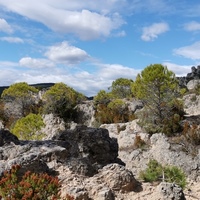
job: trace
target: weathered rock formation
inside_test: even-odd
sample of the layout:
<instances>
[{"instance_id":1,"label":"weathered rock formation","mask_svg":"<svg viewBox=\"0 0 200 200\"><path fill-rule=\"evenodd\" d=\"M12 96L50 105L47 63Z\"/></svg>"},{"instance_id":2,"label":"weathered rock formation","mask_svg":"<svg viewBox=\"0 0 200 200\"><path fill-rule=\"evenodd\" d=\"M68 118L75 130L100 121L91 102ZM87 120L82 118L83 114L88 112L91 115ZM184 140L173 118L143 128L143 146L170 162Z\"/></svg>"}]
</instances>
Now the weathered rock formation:
<instances>
[{"instance_id":1,"label":"weathered rock formation","mask_svg":"<svg viewBox=\"0 0 200 200\"><path fill-rule=\"evenodd\" d=\"M186 87L188 83L192 80L199 80L200 78L200 65L196 66L198 67L192 66L191 68L191 72L186 75L188 76L184 77L178 77L179 83L180 86L182 87Z\"/></svg>"},{"instance_id":2,"label":"weathered rock formation","mask_svg":"<svg viewBox=\"0 0 200 200\"><path fill-rule=\"evenodd\" d=\"M75 109L77 113L77 117L75 121L75 122L79 124L83 124L90 127L94 125L93 124L95 120L94 115L95 115L95 111L93 103L93 101L87 100L89 101L85 101L80 104L78 104L75 108Z\"/></svg>"},{"instance_id":3,"label":"weathered rock formation","mask_svg":"<svg viewBox=\"0 0 200 200\"><path fill-rule=\"evenodd\" d=\"M184 108L186 115L200 115L200 95L192 94L187 94L189 95L185 95L183 98L184 106Z\"/></svg>"},{"instance_id":4,"label":"weathered rock formation","mask_svg":"<svg viewBox=\"0 0 200 200\"><path fill-rule=\"evenodd\" d=\"M61 188L63 193L69 193L73 195L78 199L115 199L115 192L127 192L132 191L137 187L138 183L135 179L131 171L126 169L121 163L118 157L118 147L117 140L109 137L108 131L105 129L88 128L85 126L78 126L72 130L66 130L57 134L48 140L40 141L21 141L17 139L18 138L8 131L2 129L0 132L0 176L6 170L10 169L12 165L18 164L22 166L19 172L23 173L29 170L37 173L46 172L50 174L57 174L65 187Z\"/></svg>"},{"instance_id":5,"label":"weathered rock formation","mask_svg":"<svg viewBox=\"0 0 200 200\"><path fill-rule=\"evenodd\" d=\"M164 197L162 198L165 200L186 200L185 196L183 192L182 188L177 185L172 183L163 182L158 186L160 187L160 191L161 191Z\"/></svg>"}]
</instances>

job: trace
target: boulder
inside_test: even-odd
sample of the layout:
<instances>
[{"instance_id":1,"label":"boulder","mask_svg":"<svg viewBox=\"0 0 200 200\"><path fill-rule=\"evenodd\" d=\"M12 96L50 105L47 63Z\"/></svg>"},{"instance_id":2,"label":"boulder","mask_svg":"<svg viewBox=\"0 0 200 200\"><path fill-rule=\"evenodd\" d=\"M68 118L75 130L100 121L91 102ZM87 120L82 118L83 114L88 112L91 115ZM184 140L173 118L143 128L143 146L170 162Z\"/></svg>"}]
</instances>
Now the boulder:
<instances>
[{"instance_id":1,"label":"boulder","mask_svg":"<svg viewBox=\"0 0 200 200\"><path fill-rule=\"evenodd\" d=\"M1 129L0 130L0 147L5 145L6 144L12 143L12 142L16 144L19 144L19 140L18 140L17 136L14 135L7 130Z\"/></svg>"},{"instance_id":2,"label":"boulder","mask_svg":"<svg viewBox=\"0 0 200 200\"><path fill-rule=\"evenodd\" d=\"M161 182L159 186L159 188L163 196L163 199L166 200L186 200L185 196L183 192L182 188L177 185L172 183L162 182Z\"/></svg>"},{"instance_id":3,"label":"boulder","mask_svg":"<svg viewBox=\"0 0 200 200\"><path fill-rule=\"evenodd\" d=\"M71 172L69 168L63 167L63 166L58 169L63 172L62 175L62 181L64 186L62 189L62 193L64 197L66 195L64 194L69 194L75 197L75 199L81 199L81 198L85 200L89 199L96 200L114 200L116 196L120 193L123 194L127 194L136 190L139 184L135 179L131 171L126 169L125 167L120 165L116 163L112 164L110 164L104 167L98 171L98 173L91 177L79 176L78 177L75 173L71 174Z\"/></svg>"},{"instance_id":4,"label":"boulder","mask_svg":"<svg viewBox=\"0 0 200 200\"><path fill-rule=\"evenodd\" d=\"M71 159L67 161L69 166L70 165L72 170L78 173L90 176L97 172L98 169L104 166L109 163L118 162L118 146L116 138L110 138L109 135L108 130L100 128L92 128L81 125L72 130L66 130L60 133L51 139L61 141L67 141L70 146L70 151Z\"/></svg>"},{"instance_id":5,"label":"boulder","mask_svg":"<svg viewBox=\"0 0 200 200\"><path fill-rule=\"evenodd\" d=\"M109 163L118 162L118 145L116 139L110 138L107 129L102 129L88 128L85 126L79 126L72 130L67 130L55 135L52 139L54 140L34 141L20 141L13 134L8 131L0 131L0 171L2 172L7 169L11 168L12 165L17 164L32 169L37 172L44 172L49 171L54 168L54 164L61 163L68 166L70 170L79 174L90 176L94 175L101 168ZM40 166L43 166L41 170Z\"/></svg>"},{"instance_id":6,"label":"boulder","mask_svg":"<svg viewBox=\"0 0 200 200\"><path fill-rule=\"evenodd\" d=\"M124 166L117 164L110 164L106 166L102 168L104 169L99 170L99 172L97 176L101 178L104 181L102 182L106 182L110 189L111 189L114 191L128 192L132 191L137 187L138 183L135 179L131 171L126 169Z\"/></svg>"},{"instance_id":7,"label":"boulder","mask_svg":"<svg viewBox=\"0 0 200 200\"><path fill-rule=\"evenodd\" d=\"M195 89L199 84L200 86L200 79L195 80L195 79L191 80L187 83L187 88L188 90L192 90Z\"/></svg>"}]
</instances>

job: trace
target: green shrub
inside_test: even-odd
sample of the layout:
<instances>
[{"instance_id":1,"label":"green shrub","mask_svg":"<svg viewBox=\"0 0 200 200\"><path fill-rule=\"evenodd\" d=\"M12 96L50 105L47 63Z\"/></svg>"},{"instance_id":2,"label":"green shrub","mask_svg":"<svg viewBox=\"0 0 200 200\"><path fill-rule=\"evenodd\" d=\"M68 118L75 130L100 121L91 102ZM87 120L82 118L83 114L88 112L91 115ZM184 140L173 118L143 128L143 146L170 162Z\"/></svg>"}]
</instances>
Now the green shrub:
<instances>
[{"instance_id":1,"label":"green shrub","mask_svg":"<svg viewBox=\"0 0 200 200\"><path fill-rule=\"evenodd\" d=\"M62 83L57 83L51 87L45 92L43 96L44 104L42 111L43 114L48 114L52 113L67 121L70 120L72 120L77 113L76 112L74 109L77 104L86 99L84 95L76 91L72 88L61 82Z\"/></svg>"},{"instance_id":2,"label":"green shrub","mask_svg":"<svg viewBox=\"0 0 200 200\"><path fill-rule=\"evenodd\" d=\"M14 126L11 130L12 133L16 135L19 139L26 140L38 140L43 138L44 134L40 133L41 128L44 127L45 124L44 123L41 115L39 114L35 114L31 113L25 117L21 118L22 119L17 120Z\"/></svg>"},{"instance_id":3,"label":"green shrub","mask_svg":"<svg viewBox=\"0 0 200 200\"><path fill-rule=\"evenodd\" d=\"M141 172L140 174L140 178L144 180L146 182L151 182L160 181L162 177L162 165L160 164L155 160L150 160L148 164L146 165L148 166L146 170Z\"/></svg>"},{"instance_id":4,"label":"green shrub","mask_svg":"<svg viewBox=\"0 0 200 200\"><path fill-rule=\"evenodd\" d=\"M176 183L178 185L183 188L185 188L186 184L186 179L185 175L182 170L175 166L166 166L164 169L165 181L172 183Z\"/></svg>"},{"instance_id":5,"label":"green shrub","mask_svg":"<svg viewBox=\"0 0 200 200\"><path fill-rule=\"evenodd\" d=\"M159 163L155 160L150 160L148 164L148 166L146 170L140 172L140 178L144 180L146 182L153 182L157 181L161 182L162 180L163 179L168 182L177 184L178 185L183 188L185 188L186 184L186 177L183 171L179 168L175 166L166 166L164 167Z\"/></svg>"},{"instance_id":6,"label":"green shrub","mask_svg":"<svg viewBox=\"0 0 200 200\"><path fill-rule=\"evenodd\" d=\"M3 176L0 181L0 199L9 200L48 200L46 199L52 200L56 200L61 199L60 196L60 190L61 184L58 178L56 177L49 176L48 174L41 174L31 173L30 171L26 172L20 179L19 172L20 166L18 165L14 165L11 170L7 171L5 171ZM69 200L73 200L74 198L68 195L67 195L66 199Z\"/></svg>"}]
</instances>

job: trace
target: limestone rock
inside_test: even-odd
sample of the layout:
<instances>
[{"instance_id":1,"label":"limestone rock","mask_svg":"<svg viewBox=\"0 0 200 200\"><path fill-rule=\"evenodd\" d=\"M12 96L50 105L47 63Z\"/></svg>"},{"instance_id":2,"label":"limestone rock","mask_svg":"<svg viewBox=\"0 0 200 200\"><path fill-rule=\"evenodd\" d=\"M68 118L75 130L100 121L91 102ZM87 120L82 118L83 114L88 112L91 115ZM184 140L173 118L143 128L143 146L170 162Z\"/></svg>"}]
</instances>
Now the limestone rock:
<instances>
[{"instance_id":1,"label":"limestone rock","mask_svg":"<svg viewBox=\"0 0 200 200\"><path fill-rule=\"evenodd\" d=\"M41 131L41 132L45 134L46 136L42 139L46 140L50 139L57 134L65 130L66 128L66 124L63 119L62 119L58 117L56 117L52 114L47 114L49 115L43 115L43 121L45 125L44 129L43 127Z\"/></svg>"},{"instance_id":2,"label":"limestone rock","mask_svg":"<svg viewBox=\"0 0 200 200\"><path fill-rule=\"evenodd\" d=\"M127 194L132 191L135 191L138 186L138 182L135 179L131 171L126 169L125 167L115 163L116 164L110 164L100 169L98 173L91 177L79 176L78 177L75 173L71 174L71 171L67 168L62 166L59 171L63 171L62 181L64 186L62 189L62 193L65 194L67 193L75 197L75 199L81 199L82 195L82 199L103 200L114 200L116 196L120 193Z\"/></svg>"},{"instance_id":3,"label":"limestone rock","mask_svg":"<svg viewBox=\"0 0 200 200\"><path fill-rule=\"evenodd\" d=\"M195 80L190 80L187 84L187 88L188 90L192 90L196 88L196 86L200 84L200 80L199 79L197 80L193 79Z\"/></svg>"},{"instance_id":4,"label":"limestone rock","mask_svg":"<svg viewBox=\"0 0 200 200\"><path fill-rule=\"evenodd\" d=\"M95 112L94 105L93 106L93 101L89 100L87 101L85 101L80 104L77 105L75 109L76 109L77 115L76 121L75 121L76 123L85 125L91 127L93 124L95 120L94 116Z\"/></svg>"},{"instance_id":5,"label":"limestone rock","mask_svg":"<svg viewBox=\"0 0 200 200\"><path fill-rule=\"evenodd\" d=\"M29 168L38 170L43 171L48 171L48 169L53 168L53 163L61 163L68 166L72 171L79 174L91 176L95 174L101 168L106 165L110 163L117 162L118 152L118 147L116 139L110 138L107 129L102 129L88 128L85 126L80 126L72 130L67 130L54 136L54 140L36 141L18 141L18 139L8 131L0 131L0 141L1 145L0 150L0 167L2 172L6 169L10 169L12 165L17 164L24 166L29 166ZM43 166L44 170L40 169L39 165Z\"/></svg>"},{"instance_id":6,"label":"limestone rock","mask_svg":"<svg viewBox=\"0 0 200 200\"><path fill-rule=\"evenodd\" d=\"M137 120L133 120L132 122L123 123L109 124L104 124L99 127L106 128L109 132L110 137L113 137L117 139L119 147L120 152L123 151L130 152L134 149L134 145L135 139L137 135L140 135L141 139L145 141L149 140L148 139L148 136L137 123Z\"/></svg>"},{"instance_id":7,"label":"limestone rock","mask_svg":"<svg viewBox=\"0 0 200 200\"><path fill-rule=\"evenodd\" d=\"M159 188L163 196L163 199L166 200L186 200L185 196L183 192L182 188L177 185L172 183L162 182L161 182L159 186Z\"/></svg>"},{"instance_id":8,"label":"limestone rock","mask_svg":"<svg viewBox=\"0 0 200 200\"><path fill-rule=\"evenodd\" d=\"M131 171L127 170L124 166L117 164L109 164L99 171L98 176L102 178L104 182L106 182L109 187L110 188L115 191L128 192L132 191L136 188L137 184L137 182L134 177Z\"/></svg>"},{"instance_id":9,"label":"limestone rock","mask_svg":"<svg viewBox=\"0 0 200 200\"><path fill-rule=\"evenodd\" d=\"M189 95L185 95L183 98L184 105L184 109L187 115L200 115L200 95L192 94L187 94Z\"/></svg>"}]
</instances>

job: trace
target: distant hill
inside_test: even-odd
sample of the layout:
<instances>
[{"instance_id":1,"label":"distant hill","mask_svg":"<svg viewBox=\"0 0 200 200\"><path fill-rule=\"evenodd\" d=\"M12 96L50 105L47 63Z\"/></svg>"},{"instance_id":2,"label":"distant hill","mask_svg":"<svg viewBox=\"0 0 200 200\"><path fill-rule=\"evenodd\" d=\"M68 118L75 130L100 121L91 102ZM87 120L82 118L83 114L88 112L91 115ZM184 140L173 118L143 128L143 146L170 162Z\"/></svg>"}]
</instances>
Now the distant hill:
<instances>
[{"instance_id":1,"label":"distant hill","mask_svg":"<svg viewBox=\"0 0 200 200\"><path fill-rule=\"evenodd\" d=\"M33 86L40 90L45 89L43 88L48 88L54 85L56 83L40 83L36 84L30 84L30 86ZM0 97L4 89L6 89L10 86L0 86Z\"/></svg>"}]
</instances>

